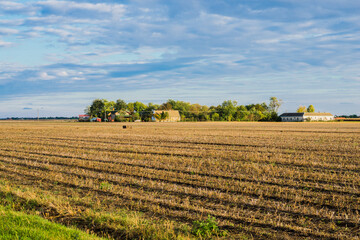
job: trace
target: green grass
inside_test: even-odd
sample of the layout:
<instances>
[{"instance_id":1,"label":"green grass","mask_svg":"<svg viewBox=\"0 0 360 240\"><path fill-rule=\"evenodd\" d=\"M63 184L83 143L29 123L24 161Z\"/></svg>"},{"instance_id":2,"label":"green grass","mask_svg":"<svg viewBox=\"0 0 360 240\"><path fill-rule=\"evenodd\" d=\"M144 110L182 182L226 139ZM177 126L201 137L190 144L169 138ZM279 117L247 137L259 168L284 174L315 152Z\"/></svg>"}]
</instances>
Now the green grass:
<instances>
[{"instance_id":1,"label":"green grass","mask_svg":"<svg viewBox=\"0 0 360 240\"><path fill-rule=\"evenodd\" d=\"M87 237L81 237L77 238L76 234L69 237L55 236L57 237L28 237L12 235L10 230L16 229L18 232L19 226L12 223L6 215L13 213L24 216L37 217L45 222L45 218L53 219L51 214L55 214L57 225L66 228L65 226L71 226L91 232L93 232L106 239L161 239L166 240L171 239L186 240L195 238L191 233L191 228L185 224L175 222L166 220L162 221L149 219L145 217L143 213L134 211L122 210L106 212L93 209L88 209L80 213L68 206L67 210L63 208L64 204L69 200L65 197L48 195L42 191L38 192L33 189L12 187L7 181L0 179L0 240L5 239L92 239ZM6 225L12 229L4 231ZM50 202L52 203L52 208L47 205ZM72 195L73 200L77 199ZM38 232L42 233L42 229Z\"/></svg>"},{"instance_id":2,"label":"green grass","mask_svg":"<svg viewBox=\"0 0 360 240\"><path fill-rule=\"evenodd\" d=\"M77 229L69 228L59 224L53 223L38 216L25 214L26 213L16 212L7 208L0 206L0 240L10 240L17 239L28 240L32 239L36 240L69 239L75 240L76 239L102 239L95 236L87 234Z\"/></svg>"}]
</instances>

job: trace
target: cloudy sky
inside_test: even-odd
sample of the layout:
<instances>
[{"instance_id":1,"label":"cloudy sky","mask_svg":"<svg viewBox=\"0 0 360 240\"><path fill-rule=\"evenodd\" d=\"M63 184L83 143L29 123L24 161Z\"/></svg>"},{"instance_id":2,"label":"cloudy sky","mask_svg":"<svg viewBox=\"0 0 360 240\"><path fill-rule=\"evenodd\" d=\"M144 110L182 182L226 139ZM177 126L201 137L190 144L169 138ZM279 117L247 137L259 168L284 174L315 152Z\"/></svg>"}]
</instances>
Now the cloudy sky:
<instances>
[{"instance_id":1,"label":"cloudy sky","mask_svg":"<svg viewBox=\"0 0 360 240\"><path fill-rule=\"evenodd\" d=\"M110 100L123 99L128 102L137 100L147 103L162 103L169 98L209 105L217 105L226 100L236 100L240 104L267 102L272 95L281 98L284 103L280 111L294 111L300 105L313 104L317 111L327 111L336 114L360 114L360 1L348 0L193 0L126 0L120 1L100 0L82 0L74 1L40 0L0 1L0 117L23 116L35 116L38 108L41 116L73 116L83 113L84 108L95 98L105 98Z\"/></svg>"}]
</instances>

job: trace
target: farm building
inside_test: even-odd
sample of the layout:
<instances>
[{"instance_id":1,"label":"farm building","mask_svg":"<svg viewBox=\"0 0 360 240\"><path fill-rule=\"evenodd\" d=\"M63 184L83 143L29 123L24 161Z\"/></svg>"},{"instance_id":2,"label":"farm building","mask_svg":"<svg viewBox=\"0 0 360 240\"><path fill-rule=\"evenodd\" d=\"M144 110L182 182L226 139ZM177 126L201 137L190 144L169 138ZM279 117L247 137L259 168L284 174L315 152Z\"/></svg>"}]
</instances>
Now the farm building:
<instances>
[{"instance_id":1,"label":"farm building","mask_svg":"<svg viewBox=\"0 0 360 240\"><path fill-rule=\"evenodd\" d=\"M111 111L107 113L107 119L109 122L113 122L116 121L117 116L118 118L123 120L127 118L131 118L131 113L129 111L121 110L119 111Z\"/></svg>"},{"instance_id":2,"label":"farm building","mask_svg":"<svg viewBox=\"0 0 360 240\"><path fill-rule=\"evenodd\" d=\"M120 115L120 113L116 111L112 111L108 113L108 121L110 122L114 122L116 117L116 116Z\"/></svg>"},{"instance_id":3,"label":"farm building","mask_svg":"<svg viewBox=\"0 0 360 240\"><path fill-rule=\"evenodd\" d=\"M340 121L360 121L360 118L351 118L339 117L335 117L335 120Z\"/></svg>"},{"instance_id":4,"label":"farm building","mask_svg":"<svg viewBox=\"0 0 360 240\"><path fill-rule=\"evenodd\" d=\"M90 121L90 115L79 115L79 122L85 122Z\"/></svg>"},{"instance_id":5,"label":"farm building","mask_svg":"<svg viewBox=\"0 0 360 240\"><path fill-rule=\"evenodd\" d=\"M307 112L303 113L282 113L284 114L280 115L281 121L286 122L294 122L313 121L329 121L334 120L334 116L332 114L328 113L310 113Z\"/></svg>"},{"instance_id":6,"label":"farm building","mask_svg":"<svg viewBox=\"0 0 360 240\"><path fill-rule=\"evenodd\" d=\"M181 118L178 110L154 110L153 114L161 114L163 112L168 114L168 117L166 119L160 121L166 122L177 122L181 120ZM160 120L153 116L152 119L152 121L159 122Z\"/></svg>"}]
</instances>

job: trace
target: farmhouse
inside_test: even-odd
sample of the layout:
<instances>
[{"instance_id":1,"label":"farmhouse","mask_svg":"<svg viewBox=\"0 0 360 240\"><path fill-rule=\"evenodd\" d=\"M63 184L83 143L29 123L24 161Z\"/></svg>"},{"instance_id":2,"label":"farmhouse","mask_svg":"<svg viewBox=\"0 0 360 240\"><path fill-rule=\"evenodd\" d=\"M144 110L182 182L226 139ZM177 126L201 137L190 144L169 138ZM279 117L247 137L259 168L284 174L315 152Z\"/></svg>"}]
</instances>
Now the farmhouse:
<instances>
[{"instance_id":1,"label":"farmhouse","mask_svg":"<svg viewBox=\"0 0 360 240\"><path fill-rule=\"evenodd\" d=\"M110 111L108 114L108 121L110 122L114 122L116 117L117 116L121 114L116 111Z\"/></svg>"},{"instance_id":2,"label":"farmhouse","mask_svg":"<svg viewBox=\"0 0 360 240\"><path fill-rule=\"evenodd\" d=\"M307 112L303 113L282 113L284 114L280 115L281 121L286 122L294 122L313 121L329 121L334 120L334 116L332 114L328 113L310 113Z\"/></svg>"},{"instance_id":3,"label":"farmhouse","mask_svg":"<svg viewBox=\"0 0 360 240\"><path fill-rule=\"evenodd\" d=\"M181 118L178 110L154 110L153 114L161 114L162 112L167 113L168 113L168 117L165 119L161 121L165 122L177 122L181 120ZM156 119L153 115L152 120L153 121L158 122L161 120Z\"/></svg>"},{"instance_id":4,"label":"farmhouse","mask_svg":"<svg viewBox=\"0 0 360 240\"><path fill-rule=\"evenodd\" d=\"M116 121L117 116L118 117L122 120L126 119L127 118L131 118L131 113L129 111L121 110L119 111L111 111L107 113L107 121L112 122Z\"/></svg>"}]
</instances>

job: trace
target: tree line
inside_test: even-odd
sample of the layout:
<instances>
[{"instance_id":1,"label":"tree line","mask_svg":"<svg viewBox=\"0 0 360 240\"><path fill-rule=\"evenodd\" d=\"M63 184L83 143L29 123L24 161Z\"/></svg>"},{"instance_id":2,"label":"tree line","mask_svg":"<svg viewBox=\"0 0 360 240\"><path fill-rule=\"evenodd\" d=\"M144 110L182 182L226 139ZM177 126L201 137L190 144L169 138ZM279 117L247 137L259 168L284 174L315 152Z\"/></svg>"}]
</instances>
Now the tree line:
<instances>
[{"instance_id":1,"label":"tree line","mask_svg":"<svg viewBox=\"0 0 360 240\"><path fill-rule=\"evenodd\" d=\"M114 111L119 113L115 120L118 121L131 121L140 120L145 122L150 121L154 115L153 110L178 110L181 117L181 121L278 121L278 111L283 101L275 97L271 97L268 103L262 103L243 105L238 105L237 101L228 100L217 106L211 106L201 105L196 103L192 104L188 102L174 100L170 99L166 102L161 104L155 104L151 103L145 104L139 101L126 103L124 100L120 99L113 101L109 101L105 99L97 99L93 100L92 104L85 109L85 113L93 117L98 117L104 120L109 112Z\"/></svg>"}]
</instances>

